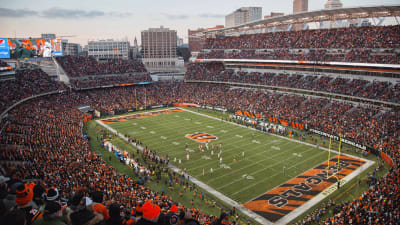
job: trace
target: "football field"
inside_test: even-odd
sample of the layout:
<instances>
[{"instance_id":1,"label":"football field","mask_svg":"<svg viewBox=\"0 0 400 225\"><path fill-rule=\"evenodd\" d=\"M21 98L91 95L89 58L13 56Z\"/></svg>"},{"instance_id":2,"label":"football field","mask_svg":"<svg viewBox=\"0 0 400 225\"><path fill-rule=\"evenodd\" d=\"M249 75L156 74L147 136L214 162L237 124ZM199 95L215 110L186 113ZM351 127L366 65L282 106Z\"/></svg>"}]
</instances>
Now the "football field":
<instances>
[{"instance_id":1,"label":"football field","mask_svg":"<svg viewBox=\"0 0 400 225\"><path fill-rule=\"evenodd\" d=\"M328 160L328 152L320 149L274 136L241 126L186 110L179 109L142 114L138 116L129 116L107 119L101 121L122 134L134 137L158 154L164 156L168 155L170 163L191 175L239 203L243 204L255 198ZM331 158L336 155L332 152ZM200 145L204 148L201 152Z\"/></svg>"}]
</instances>

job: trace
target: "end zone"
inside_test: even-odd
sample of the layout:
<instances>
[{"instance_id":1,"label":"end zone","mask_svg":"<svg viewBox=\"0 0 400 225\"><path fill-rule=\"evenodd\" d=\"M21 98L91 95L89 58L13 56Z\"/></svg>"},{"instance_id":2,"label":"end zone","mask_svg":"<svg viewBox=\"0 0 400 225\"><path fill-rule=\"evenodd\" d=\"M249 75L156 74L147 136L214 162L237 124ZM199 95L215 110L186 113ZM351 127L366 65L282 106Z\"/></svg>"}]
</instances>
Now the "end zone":
<instances>
[{"instance_id":1,"label":"end zone","mask_svg":"<svg viewBox=\"0 0 400 225\"><path fill-rule=\"evenodd\" d=\"M272 222L276 224L286 224L300 215L332 193L337 189L337 178L340 178L340 187L369 167L375 162L346 155L341 155L339 165L337 161L338 156L329 160L329 169L327 161L308 171L271 190L256 198L244 204L245 207Z\"/></svg>"},{"instance_id":2,"label":"end zone","mask_svg":"<svg viewBox=\"0 0 400 225\"><path fill-rule=\"evenodd\" d=\"M154 111L146 112L135 114L130 115L122 116L98 120L101 122L105 124L111 124L116 122L120 122L134 119L147 118L145 117L156 116L165 114L169 114L171 113L185 111L183 110L178 108L174 108L172 109L166 109Z\"/></svg>"}]
</instances>

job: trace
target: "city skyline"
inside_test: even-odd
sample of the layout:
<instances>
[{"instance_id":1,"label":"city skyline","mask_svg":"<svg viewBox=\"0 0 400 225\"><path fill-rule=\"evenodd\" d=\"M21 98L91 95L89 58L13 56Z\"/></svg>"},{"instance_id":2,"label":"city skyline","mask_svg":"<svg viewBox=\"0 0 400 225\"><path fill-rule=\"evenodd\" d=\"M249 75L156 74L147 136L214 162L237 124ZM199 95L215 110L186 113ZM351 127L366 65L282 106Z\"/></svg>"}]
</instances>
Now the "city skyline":
<instances>
[{"instance_id":1,"label":"city skyline","mask_svg":"<svg viewBox=\"0 0 400 225\"><path fill-rule=\"evenodd\" d=\"M1 29L0 37L39 37L43 33L54 33L58 36L75 36L73 37L64 37L70 42L85 45L90 40L112 39L117 40L122 40L126 39L133 43L135 36L141 45L140 35L141 31L162 26L177 31L179 37L184 38L184 42L187 43L187 30L192 29L212 27L224 24L226 15L241 7L254 6L263 8L263 16L268 15L272 12L282 12L286 15L292 13L293 7L293 0L270 1L262 0L252 0L246 1L228 0L192 2L177 0L150 2L140 2L125 0L120 0L110 3L106 1L96 1L92 0L82 1L73 0L67 1L38 0L34 2L25 0L16 0L12 1L0 0L1 5L0 10L0 25ZM398 0L342 0L343 7L350 7L380 5L399 5ZM322 10L327 0L309 0L308 11Z\"/></svg>"}]
</instances>

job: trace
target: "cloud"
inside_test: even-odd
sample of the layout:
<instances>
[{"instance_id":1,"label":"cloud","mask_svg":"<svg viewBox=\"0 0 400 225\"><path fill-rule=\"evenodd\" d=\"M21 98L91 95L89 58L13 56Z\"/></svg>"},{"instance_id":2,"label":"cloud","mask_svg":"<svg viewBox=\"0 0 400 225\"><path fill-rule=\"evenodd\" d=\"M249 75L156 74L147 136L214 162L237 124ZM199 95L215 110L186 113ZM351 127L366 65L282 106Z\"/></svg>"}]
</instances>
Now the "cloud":
<instances>
[{"instance_id":1,"label":"cloud","mask_svg":"<svg viewBox=\"0 0 400 225\"><path fill-rule=\"evenodd\" d=\"M38 12L30 10L22 9L16 9L0 8L0 17L19 17L34 16L38 15Z\"/></svg>"},{"instance_id":2,"label":"cloud","mask_svg":"<svg viewBox=\"0 0 400 225\"><path fill-rule=\"evenodd\" d=\"M121 18L128 17L133 14L129 12L107 12L96 10L89 11L77 9L66 9L54 7L41 11L26 10L16 9L0 8L0 17L12 17L16 18L21 17L38 16L48 18L58 18L73 19L86 18L107 17L117 17Z\"/></svg>"},{"instance_id":3,"label":"cloud","mask_svg":"<svg viewBox=\"0 0 400 225\"><path fill-rule=\"evenodd\" d=\"M128 12L121 12L123 13L119 12L111 12L107 13L109 16L116 17L121 17L121 18L125 17L129 17L133 15L132 13Z\"/></svg>"},{"instance_id":4,"label":"cloud","mask_svg":"<svg viewBox=\"0 0 400 225\"><path fill-rule=\"evenodd\" d=\"M69 19L78 18L91 18L95 17L104 16L105 14L104 12L100 11L95 11L75 10L67 9L55 8L52 8L42 11L41 15L42 17L55 18L71 18Z\"/></svg>"},{"instance_id":5,"label":"cloud","mask_svg":"<svg viewBox=\"0 0 400 225\"><path fill-rule=\"evenodd\" d=\"M183 14L176 14L178 15L165 14L165 13L163 14L166 18L167 16L167 19L175 20L179 20L188 19L189 17L189 15Z\"/></svg>"},{"instance_id":6,"label":"cloud","mask_svg":"<svg viewBox=\"0 0 400 225\"><path fill-rule=\"evenodd\" d=\"M203 14L198 14L199 17L204 18L223 18L226 16L222 14L204 13L201 13Z\"/></svg>"}]
</instances>

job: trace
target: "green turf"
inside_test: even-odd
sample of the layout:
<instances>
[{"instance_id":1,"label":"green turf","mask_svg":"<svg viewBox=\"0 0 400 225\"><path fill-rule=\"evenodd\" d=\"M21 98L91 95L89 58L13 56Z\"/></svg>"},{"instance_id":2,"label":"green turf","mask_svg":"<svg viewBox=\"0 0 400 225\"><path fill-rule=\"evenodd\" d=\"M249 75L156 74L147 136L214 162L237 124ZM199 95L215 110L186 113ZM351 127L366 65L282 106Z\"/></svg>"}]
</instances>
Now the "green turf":
<instances>
[{"instance_id":1,"label":"green turf","mask_svg":"<svg viewBox=\"0 0 400 225\"><path fill-rule=\"evenodd\" d=\"M131 120L110 124L108 125L121 133L138 139L145 145L156 151L160 155L169 155L170 163L182 169L186 168L188 173L239 203L244 203L256 197L298 175L320 164L328 159L328 152L305 145L289 141L284 139L245 128L189 112L175 112L175 113ZM205 132L219 138L208 143L210 151L201 153L198 147L199 143L185 137L186 134L192 134L196 132ZM215 146L222 142L222 165L217 157L219 150L216 146L211 156L211 147L214 142ZM190 160L186 160L185 142L190 150ZM213 174L209 173L211 168L214 170ZM206 175L202 176L203 167ZM232 162L235 157L238 162ZM182 164L178 163L180 158ZM282 172L285 166L285 173ZM331 154L332 158L336 154ZM241 157L243 152L245 156Z\"/></svg>"},{"instance_id":2,"label":"green turf","mask_svg":"<svg viewBox=\"0 0 400 225\"><path fill-rule=\"evenodd\" d=\"M220 215L221 211L226 211L232 208L231 206L221 201L210 194L207 191L197 187L197 195L195 195L188 189L183 188L182 185L172 183L173 190L169 189L167 184L168 178L167 174L163 174L161 181L155 181L144 184L153 190L159 192L164 188L166 195L172 198L187 207L194 207L198 208L203 212L209 215ZM131 153L136 153L137 149L109 132L104 133L106 130L93 121L91 121L85 124L85 133L89 135L91 138L89 142L92 148L96 153L101 154L105 161L112 166L119 172L138 180L138 176L134 174L132 168L120 162L116 158L114 154L105 150L101 145L101 141L103 137L110 137L112 144L118 148L126 150ZM245 224L249 218L241 212L237 212L240 216L240 224ZM205 193L205 199L203 200L200 195L201 191ZM260 224L255 221L252 220L252 224ZM139 156L140 162L143 162L140 157ZM97 141L97 137L99 137L99 141ZM182 192L182 196L178 194Z\"/></svg>"}]
</instances>

